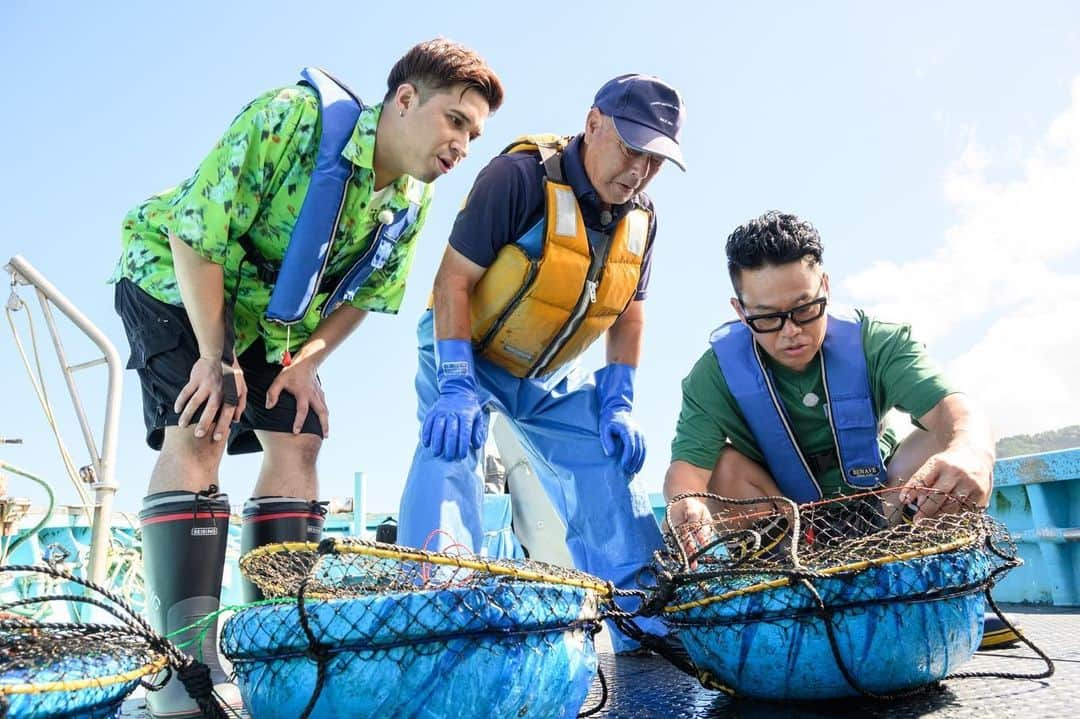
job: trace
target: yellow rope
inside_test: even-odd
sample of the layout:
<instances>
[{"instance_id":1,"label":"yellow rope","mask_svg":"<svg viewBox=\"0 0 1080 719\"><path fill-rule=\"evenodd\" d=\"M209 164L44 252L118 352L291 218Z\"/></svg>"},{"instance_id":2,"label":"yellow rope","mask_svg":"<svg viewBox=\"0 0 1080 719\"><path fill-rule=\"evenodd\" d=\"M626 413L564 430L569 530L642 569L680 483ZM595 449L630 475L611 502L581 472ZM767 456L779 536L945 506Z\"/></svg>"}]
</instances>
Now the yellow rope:
<instances>
[{"instance_id":1,"label":"yellow rope","mask_svg":"<svg viewBox=\"0 0 1080 719\"><path fill-rule=\"evenodd\" d=\"M138 679L149 674L161 671L166 667L168 660L164 655L154 661L139 668L120 674L97 678L87 678L76 680L47 682L0 685L0 695L17 694L35 694L49 692L65 692L76 691L89 688L101 688Z\"/></svg>"},{"instance_id":2,"label":"yellow rope","mask_svg":"<svg viewBox=\"0 0 1080 719\"><path fill-rule=\"evenodd\" d=\"M495 575L508 576L525 580L545 582L588 589L598 592L602 597L609 597L612 589L608 584L595 580L557 576L466 558L402 548L391 549L375 546L350 543L335 543L336 553L350 553L389 559L414 561L484 571ZM317 543L287 542L259 547L248 553L246 557L256 557L288 551L317 551Z\"/></svg>"},{"instance_id":3,"label":"yellow rope","mask_svg":"<svg viewBox=\"0 0 1080 719\"><path fill-rule=\"evenodd\" d=\"M910 551L899 555L864 560L845 565L825 569L815 573L818 576L828 576L851 571L857 571L891 563L941 554L970 546L974 543L974 540L959 540L934 547ZM792 577L786 576L777 579L759 583L751 586L677 605L666 606L663 611L667 614L705 606L739 596L763 591L788 585L797 580Z\"/></svg>"}]
</instances>

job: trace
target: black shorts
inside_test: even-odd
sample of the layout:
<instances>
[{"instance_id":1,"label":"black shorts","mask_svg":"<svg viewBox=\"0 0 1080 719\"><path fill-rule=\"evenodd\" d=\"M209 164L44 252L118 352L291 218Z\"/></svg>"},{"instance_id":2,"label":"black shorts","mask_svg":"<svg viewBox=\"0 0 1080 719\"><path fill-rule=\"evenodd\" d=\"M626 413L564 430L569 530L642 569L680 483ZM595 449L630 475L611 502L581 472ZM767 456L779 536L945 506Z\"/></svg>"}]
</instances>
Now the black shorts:
<instances>
[{"instance_id":1,"label":"black shorts","mask_svg":"<svg viewBox=\"0 0 1080 719\"><path fill-rule=\"evenodd\" d=\"M131 348L127 368L136 370L140 378L147 443L152 449L161 450L165 427L178 425L180 415L174 411L175 400L189 379L191 369L199 356L197 341L184 308L159 301L126 278L116 284L115 308L122 320ZM289 392L281 392L276 406L268 411L265 407L266 392L283 367L266 361L264 343L259 339L239 357L248 393L246 406L241 420L232 425L227 447L229 455L262 451L254 430L262 430L291 433L296 410L296 400ZM315 411L308 411L301 433L322 436L321 425ZM201 414L201 408L194 415L197 419Z\"/></svg>"}]
</instances>

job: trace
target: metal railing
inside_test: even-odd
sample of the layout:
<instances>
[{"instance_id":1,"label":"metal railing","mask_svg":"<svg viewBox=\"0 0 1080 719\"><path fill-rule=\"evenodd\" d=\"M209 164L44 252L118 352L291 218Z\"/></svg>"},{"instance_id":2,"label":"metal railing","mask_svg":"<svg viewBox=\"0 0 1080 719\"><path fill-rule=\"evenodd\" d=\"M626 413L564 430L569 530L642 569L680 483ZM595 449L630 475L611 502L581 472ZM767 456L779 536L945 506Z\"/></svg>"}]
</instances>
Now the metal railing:
<instances>
[{"instance_id":1,"label":"metal railing","mask_svg":"<svg viewBox=\"0 0 1080 719\"><path fill-rule=\"evenodd\" d=\"M16 254L3 268L11 275L12 297L16 298L18 285L32 286L36 291L60 364L91 461L93 475L90 484L94 492L90 555L87 578L96 583L103 583L106 575L114 496L118 487L114 479L118 442L119 416L121 401L123 365L116 349L104 333L91 322L78 308L23 257ZM100 452L80 398L73 373L102 364L107 365L108 377L104 424ZM51 306L56 307L102 351L103 356L94 360L69 365L52 311Z\"/></svg>"}]
</instances>

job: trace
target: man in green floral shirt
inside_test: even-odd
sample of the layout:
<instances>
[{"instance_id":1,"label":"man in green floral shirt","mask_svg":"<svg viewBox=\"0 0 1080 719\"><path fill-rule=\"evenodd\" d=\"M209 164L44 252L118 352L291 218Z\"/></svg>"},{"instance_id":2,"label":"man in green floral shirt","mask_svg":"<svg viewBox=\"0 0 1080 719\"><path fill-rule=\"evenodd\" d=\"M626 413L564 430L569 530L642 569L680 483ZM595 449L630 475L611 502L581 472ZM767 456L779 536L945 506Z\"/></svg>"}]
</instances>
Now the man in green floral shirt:
<instances>
[{"instance_id":1,"label":"man in green floral shirt","mask_svg":"<svg viewBox=\"0 0 1080 719\"><path fill-rule=\"evenodd\" d=\"M495 72L472 50L442 38L416 45L392 67L382 103L359 106L344 87L320 71L306 71L304 84L269 91L245 106L190 179L139 204L123 220L123 250L115 272L116 304L133 350L129 364L141 377L148 445L161 451L141 514L149 612L156 629L170 633L214 611L218 606L227 533L228 499L218 492L218 466L227 444L230 453L264 451L264 462L251 499L244 508L243 549L275 541L318 540L322 522L315 469L316 456L329 430L328 409L316 370L370 311L397 313L418 237L432 197L432 182L462 160L490 114L501 106L503 90ZM199 708L176 681L147 699L154 716L198 716ZM217 662L215 632L209 632L202 647L222 700L239 705L237 688L226 683ZM270 299L279 293L303 297L292 316L275 315ZM312 269L290 274L284 267L295 261ZM324 227L321 241L305 228ZM259 598L258 589L247 586L247 599ZM344 122L336 108L352 107Z\"/></svg>"}]
</instances>

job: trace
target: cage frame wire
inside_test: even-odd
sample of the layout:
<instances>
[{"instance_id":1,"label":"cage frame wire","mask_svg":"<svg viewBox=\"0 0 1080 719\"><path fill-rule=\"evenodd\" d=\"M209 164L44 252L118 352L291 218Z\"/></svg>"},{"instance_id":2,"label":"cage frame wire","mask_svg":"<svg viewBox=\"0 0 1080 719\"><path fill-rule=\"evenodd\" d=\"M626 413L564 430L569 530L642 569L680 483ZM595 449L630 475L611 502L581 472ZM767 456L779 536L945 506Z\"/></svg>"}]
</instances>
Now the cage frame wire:
<instances>
[{"instance_id":1,"label":"cage frame wire","mask_svg":"<svg viewBox=\"0 0 1080 719\"><path fill-rule=\"evenodd\" d=\"M212 689L203 678L209 671L206 666L188 656L167 638L160 634L119 595L95 582L48 565L9 565L0 565L0 577L23 573L42 574L87 588L109 601L104 601L94 596L69 593L59 593L18 599L0 603L0 614L21 606L60 601L82 603L98 608L118 620L119 624L80 622L47 622L28 618L0 619L0 632L5 628L30 629L36 631L73 631L124 634L144 641L149 652L158 658L138 668L114 675L76 680L0 684L0 708L6 713L10 707L9 696L78 691L91 688L103 689L134 681L151 691L160 690L175 672L187 684L189 679L206 687L206 693L193 697L204 715L210 719L229 719L230 715L211 693ZM155 683L149 678L163 672L165 676ZM117 708L124 696L116 698Z\"/></svg>"}]
</instances>

